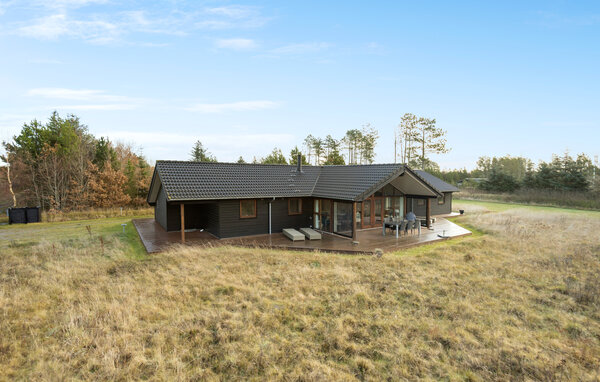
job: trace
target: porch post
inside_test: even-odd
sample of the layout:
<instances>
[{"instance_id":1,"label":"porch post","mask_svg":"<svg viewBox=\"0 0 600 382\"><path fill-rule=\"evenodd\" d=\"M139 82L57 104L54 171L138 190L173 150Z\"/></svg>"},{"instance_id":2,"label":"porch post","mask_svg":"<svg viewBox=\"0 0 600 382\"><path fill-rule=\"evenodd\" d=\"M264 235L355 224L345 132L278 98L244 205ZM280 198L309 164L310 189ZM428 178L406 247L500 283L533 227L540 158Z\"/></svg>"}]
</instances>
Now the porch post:
<instances>
[{"instance_id":1,"label":"porch post","mask_svg":"<svg viewBox=\"0 0 600 382\"><path fill-rule=\"evenodd\" d=\"M426 211L426 215L427 227L430 228L431 228L431 198L427 198Z\"/></svg>"},{"instance_id":2,"label":"porch post","mask_svg":"<svg viewBox=\"0 0 600 382\"><path fill-rule=\"evenodd\" d=\"M185 220L184 205L182 202L180 205L181 227L181 242L184 243L185 243Z\"/></svg>"},{"instance_id":3,"label":"porch post","mask_svg":"<svg viewBox=\"0 0 600 382\"><path fill-rule=\"evenodd\" d=\"M407 211L408 213L407 208L407 196L405 195L403 199L404 199L404 210L403 210L404 216L402 216L403 219L405 215L406 217Z\"/></svg>"},{"instance_id":4,"label":"porch post","mask_svg":"<svg viewBox=\"0 0 600 382\"><path fill-rule=\"evenodd\" d=\"M355 241L357 240L357 236L356 217L357 207L356 202L353 202L353 208L352 227L353 227L352 236L353 241Z\"/></svg>"}]
</instances>

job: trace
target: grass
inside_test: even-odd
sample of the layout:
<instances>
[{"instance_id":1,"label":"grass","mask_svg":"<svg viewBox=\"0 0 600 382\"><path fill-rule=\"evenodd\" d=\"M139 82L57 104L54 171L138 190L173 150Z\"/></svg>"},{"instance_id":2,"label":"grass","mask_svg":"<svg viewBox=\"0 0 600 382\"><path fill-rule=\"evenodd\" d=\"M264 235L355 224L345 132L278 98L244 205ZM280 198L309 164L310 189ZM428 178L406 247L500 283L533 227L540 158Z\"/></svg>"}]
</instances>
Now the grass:
<instances>
[{"instance_id":1,"label":"grass","mask_svg":"<svg viewBox=\"0 0 600 382\"><path fill-rule=\"evenodd\" d=\"M465 211L478 212L487 211L498 212L502 212L510 210L523 210L533 212L543 212L553 214L565 214L589 217L594 218L600 218L600 211L591 211L571 208L550 206L538 206L526 204L491 201L469 200L457 198L453 200L453 206L454 210L464 209Z\"/></svg>"},{"instance_id":2,"label":"grass","mask_svg":"<svg viewBox=\"0 0 600 382\"><path fill-rule=\"evenodd\" d=\"M99 219L113 217L129 217L152 216L154 211L151 207L144 208L97 208L68 211L42 211L42 222L56 222L82 220Z\"/></svg>"},{"instance_id":3,"label":"grass","mask_svg":"<svg viewBox=\"0 0 600 382\"><path fill-rule=\"evenodd\" d=\"M599 191L591 192L563 191L543 190L520 189L510 193L499 193L487 192L482 190L469 188L464 188L454 196L461 199L492 201L527 204L531 205L557 207L574 208L586 210L600 210L600 195Z\"/></svg>"},{"instance_id":4,"label":"grass","mask_svg":"<svg viewBox=\"0 0 600 382\"><path fill-rule=\"evenodd\" d=\"M52 243L53 244L69 245L71 243L78 243L82 246L93 246L100 245L100 240L118 240L124 255L139 259L146 257L146 252L133 225L131 217L115 217L111 218L47 223L17 224L0 226L0 249L20 247L29 247ZM121 225L126 223L125 230Z\"/></svg>"},{"instance_id":5,"label":"grass","mask_svg":"<svg viewBox=\"0 0 600 382\"><path fill-rule=\"evenodd\" d=\"M94 236L67 223L47 226L47 238L27 245L4 246L0 260L0 379L52 380L77 379L91 380L369 380L597 380L600 355L600 219L589 214L525 208L510 209L494 205L497 210L468 202L466 215L454 219L458 223L478 228L476 235L376 257L305 253L233 247L179 247L162 254L143 257L144 261L127 253L128 238L119 236L119 219L99 221L93 232L108 231L103 251ZM74 234L66 240L58 232Z\"/></svg>"}]
</instances>

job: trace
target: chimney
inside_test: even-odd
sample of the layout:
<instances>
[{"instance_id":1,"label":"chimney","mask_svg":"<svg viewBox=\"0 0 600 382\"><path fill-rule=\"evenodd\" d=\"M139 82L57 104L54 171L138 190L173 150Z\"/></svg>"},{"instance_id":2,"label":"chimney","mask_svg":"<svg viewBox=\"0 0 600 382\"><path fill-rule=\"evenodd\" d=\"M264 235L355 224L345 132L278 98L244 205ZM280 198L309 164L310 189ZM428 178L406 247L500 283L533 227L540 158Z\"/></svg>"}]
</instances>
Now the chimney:
<instances>
[{"instance_id":1,"label":"chimney","mask_svg":"<svg viewBox=\"0 0 600 382\"><path fill-rule=\"evenodd\" d=\"M298 153L297 158L297 172L300 173L302 172L302 154L300 153Z\"/></svg>"}]
</instances>

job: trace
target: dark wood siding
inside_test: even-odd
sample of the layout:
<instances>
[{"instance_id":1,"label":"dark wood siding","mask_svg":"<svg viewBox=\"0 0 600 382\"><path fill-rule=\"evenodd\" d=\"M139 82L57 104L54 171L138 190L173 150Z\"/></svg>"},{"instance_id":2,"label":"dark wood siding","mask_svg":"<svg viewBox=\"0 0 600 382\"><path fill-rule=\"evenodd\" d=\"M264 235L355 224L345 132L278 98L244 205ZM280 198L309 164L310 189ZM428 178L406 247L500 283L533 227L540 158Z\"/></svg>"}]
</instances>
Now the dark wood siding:
<instances>
[{"instance_id":1,"label":"dark wood siding","mask_svg":"<svg viewBox=\"0 0 600 382\"><path fill-rule=\"evenodd\" d=\"M288 215L288 199L277 199L272 204L272 233L280 232L285 228L299 228L312 226L311 214L313 207L313 201L309 198L302 198L302 214L296 215Z\"/></svg>"},{"instance_id":2,"label":"dark wood siding","mask_svg":"<svg viewBox=\"0 0 600 382\"><path fill-rule=\"evenodd\" d=\"M268 212L269 204L269 199L257 199L257 214L256 218L240 218L240 213L239 200L224 200L219 202L219 217L220 223L219 236L224 238L242 236L262 234L268 234L269 226ZM283 228L294 228L307 227L311 225L312 198L303 198L303 205L302 214L298 215L288 215L288 203L287 199L277 199L272 202L272 233L281 232Z\"/></svg>"},{"instance_id":3,"label":"dark wood siding","mask_svg":"<svg viewBox=\"0 0 600 382\"><path fill-rule=\"evenodd\" d=\"M180 204L168 203L166 204L167 216L166 222L167 224L167 231L173 231L180 230L181 223L180 220Z\"/></svg>"},{"instance_id":4,"label":"dark wood siding","mask_svg":"<svg viewBox=\"0 0 600 382\"><path fill-rule=\"evenodd\" d=\"M167 223L167 209L166 196L162 185L159 190L155 207L155 220L166 230L168 230Z\"/></svg>"},{"instance_id":5,"label":"dark wood siding","mask_svg":"<svg viewBox=\"0 0 600 382\"><path fill-rule=\"evenodd\" d=\"M443 215L451 213L452 209L452 193L448 192L449 193L445 193L445 200L444 204L438 204L438 198L431 199L431 215ZM412 204L413 212L418 216L425 216L426 212L426 199L422 199L414 198L408 198L407 203L407 210L410 211L411 209L411 199L412 199ZM419 205L419 200L421 200L423 204Z\"/></svg>"}]
</instances>

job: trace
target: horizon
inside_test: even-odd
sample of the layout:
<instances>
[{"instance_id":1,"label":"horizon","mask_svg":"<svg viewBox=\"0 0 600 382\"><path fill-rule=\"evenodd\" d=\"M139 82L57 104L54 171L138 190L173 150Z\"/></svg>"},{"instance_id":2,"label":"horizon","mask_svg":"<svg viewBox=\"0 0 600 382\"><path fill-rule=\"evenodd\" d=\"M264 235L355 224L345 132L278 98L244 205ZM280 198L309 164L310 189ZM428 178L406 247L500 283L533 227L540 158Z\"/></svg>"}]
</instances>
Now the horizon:
<instances>
[{"instance_id":1,"label":"horizon","mask_svg":"<svg viewBox=\"0 0 600 382\"><path fill-rule=\"evenodd\" d=\"M394 131L405 112L436 119L438 128L446 129L450 153L430 156L443 169L473 169L479 156L529 157L535 164L567 151L574 155L584 153L592 159L600 153L600 98L598 94L600 54L594 47L600 37L600 5L592 2L542 2L487 4L472 3L423 5L408 3L346 6L342 3L280 3L267 1L154 2L141 4L131 1L116 3L105 0L62 0L49 4L35 0L19 2L0 2L0 43L7 54L0 63L0 140L9 140L34 118L45 122L53 110L78 116L94 135L130 144L149 160L186 160L196 139L221 162L235 162L240 155L247 161L266 156L277 146L287 158L293 146L301 147L306 135L342 137L346 131L370 123L379 133L375 163L394 163Z\"/></svg>"}]
</instances>

